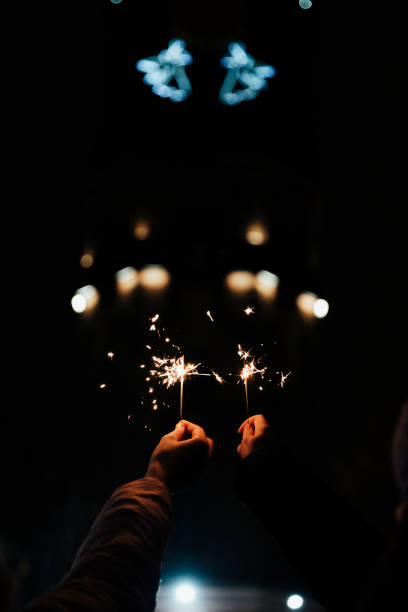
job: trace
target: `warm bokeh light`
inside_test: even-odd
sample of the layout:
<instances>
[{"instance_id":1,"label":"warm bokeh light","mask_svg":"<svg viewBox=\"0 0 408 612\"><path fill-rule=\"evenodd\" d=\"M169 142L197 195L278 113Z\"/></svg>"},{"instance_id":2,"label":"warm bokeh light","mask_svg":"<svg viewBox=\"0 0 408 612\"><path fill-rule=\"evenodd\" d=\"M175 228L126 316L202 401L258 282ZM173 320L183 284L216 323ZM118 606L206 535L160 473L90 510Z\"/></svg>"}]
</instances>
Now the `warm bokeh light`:
<instances>
[{"instance_id":1,"label":"warm bokeh light","mask_svg":"<svg viewBox=\"0 0 408 612\"><path fill-rule=\"evenodd\" d=\"M128 266L118 271L115 275L116 285L118 292L122 295L126 295L133 291L137 287L139 280L139 274L135 268Z\"/></svg>"},{"instance_id":2,"label":"warm bokeh light","mask_svg":"<svg viewBox=\"0 0 408 612\"><path fill-rule=\"evenodd\" d=\"M141 285L148 290L163 290L167 288L170 283L171 278L169 273L166 268L160 265L150 265L143 268L139 273Z\"/></svg>"},{"instance_id":3,"label":"warm bokeh light","mask_svg":"<svg viewBox=\"0 0 408 612\"><path fill-rule=\"evenodd\" d=\"M190 603L196 599L197 594L196 589L192 584L188 583L181 583L176 587L175 592L175 596L178 601L182 603Z\"/></svg>"},{"instance_id":4,"label":"warm bokeh light","mask_svg":"<svg viewBox=\"0 0 408 612\"><path fill-rule=\"evenodd\" d=\"M287 598L286 603L287 607L292 610L297 610L303 607L304 601L303 597L297 594L292 594L294 595L291 595Z\"/></svg>"},{"instance_id":5,"label":"warm bokeh light","mask_svg":"<svg viewBox=\"0 0 408 612\"><path fill-rule=\"evenodd\" d=\"M264 224L258 221L250 224L247 228L245 233L245 237L248 243L255 246L259 246L266 243L269 239L268 231Z\"/></svg>"},{"instance_id":6,"label":"warm bokeh light","mask_svg":"<svg viewBox=\"0 0 408 612\"><path fill-rule=\"evenodd\" d=\"M315 303L318 298L314 293L310 292L303 292L297 296L296 300L296 304L298 309L302 316L308 319L312 319L314 316L314 307Z\"/></svg>"},{"instance_id":7,"label":"warm bokeh light","mask_svg":"<svg viewBox=\"0 0 408 612\"><path fill-rule=\"evenodd\" d=\"M231 272L226 275L225 281L227 286L232 292L239 293L244 293L249 291L254 288L255 280L255 275L251 272L244 270L237 270Z\"/></svg>"},{"instance_id":8,"label":"warm bokeh light","mask_svg":"<svg viewBox=\"0 0 408 612\"><path fill-rule=\"evenodd\" d=\"M303 292L297 296L296 300L296 304L299 311L304 318L309 319L317 318L321 319L325 317L328 313L329 309L329 305L327 301L318 297L317 295L311 292Z\"/></svg>"},{"instance_id":9,"label":"warm bokeh light","mask_svg":"<svg viewBox=\"0 0 408 612\"><path fill-rule=\"evenodd\" d=\"M324 318L328 314L329 308L329 303L324 299L317 299L315 303L313 308L314 314L317 318Z\"/></svg>"},{"instance_id":10,"label":"warm bokeh light","mask_svg":"<svg viewBox=\"0 0 408 612\"><path fill-rule=\"evenodd\" d=\"M151 232L151 227L148 221L144 220L139 220L135 223L134 230L134 237L139 240L145 240L150 236Z\"/></svg>"},{"instance_id":11,"label":"warm bokeh light","mask_svg":"<svg viewBox=\"0 0 408 612\"><path fill-rule=\"evenodd\" d=\"M95 287L91 285L86 285L76 291L75 295L72 297L71 302L72 309L77 313L88 313L92 311L97 305L99 301L99 293Z\"/></svg>"},{"instance_id":12,"label":"warm bokeh light","mask_svg":"<svg viewBox=\"0 0 408 612\"><path fill-rule=\"evenodd\" d=\"M80 259L80 266L86 269L90 268L93 265L94 261L94 253L92 249L86 249L83 253Z\"/></svg>"},{"instance_id":13,"label":"warm bokeh light","mask_svg":"<svg viewBox=\"0 0 408 612\"><path fill-rule=\"evenodd\" d=\"M279 280L278 276L266 270L262 270L257 273L255 281L255 286L260 296L264 297L262 298L272 299L276 296L278 289L279 284Z\"/></svg>"}]
</instances>

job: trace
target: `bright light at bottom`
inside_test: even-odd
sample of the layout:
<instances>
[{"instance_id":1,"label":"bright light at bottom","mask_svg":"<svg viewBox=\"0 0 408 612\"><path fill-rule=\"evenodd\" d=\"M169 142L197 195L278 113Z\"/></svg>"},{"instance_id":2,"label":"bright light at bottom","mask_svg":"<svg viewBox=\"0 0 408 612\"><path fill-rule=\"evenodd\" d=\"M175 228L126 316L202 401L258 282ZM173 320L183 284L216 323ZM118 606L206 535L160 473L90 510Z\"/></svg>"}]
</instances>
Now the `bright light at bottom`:
<instances>
[{"instance_id":1,"label":"bright light at bottom","mask_svg":"<svg viewBox=\"0 0 408 612\"><path fill-rule=\"evenodd\" d=\"M303 605L304 601L303 597L297 594L293 594L287 598L286 604L289 609L294 610L300 609Z\"/></svg>"},{"instance_id":2,"label":"bright light at bottom","mask_svg":"<svg viewBox=\"0 0 408 612\"><path fill-rule=\"evenodd\" d=\"M190 603L196 599L196 589L192 584L188 583L183 583L178 585L175 591L175 596L178 601L182 603Z\"/></svg>"}]
</instances>

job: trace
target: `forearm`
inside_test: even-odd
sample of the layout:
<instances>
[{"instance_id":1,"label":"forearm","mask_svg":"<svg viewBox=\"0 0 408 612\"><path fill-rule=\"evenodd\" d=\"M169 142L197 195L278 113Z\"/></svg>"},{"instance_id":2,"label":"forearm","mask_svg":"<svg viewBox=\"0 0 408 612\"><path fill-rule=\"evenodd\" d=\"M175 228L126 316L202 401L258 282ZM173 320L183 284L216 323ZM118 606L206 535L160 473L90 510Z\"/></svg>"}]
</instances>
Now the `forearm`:
<instances>
[{"instance_id":1,"label":"forearm","mask_svg":"<svg viewBox=\"0 0 408 612\"><path fill-rule=\"evenodd\" d=\"M170 530L172 513L170 495L166 486L156 478L143 478L119 487L103 507L76 556L71 569L57 588L34 603L30 610L96 610L127 610L149 612L154 609L156 592L159 584L162 556Z\"/></svg>"}]
</instances>

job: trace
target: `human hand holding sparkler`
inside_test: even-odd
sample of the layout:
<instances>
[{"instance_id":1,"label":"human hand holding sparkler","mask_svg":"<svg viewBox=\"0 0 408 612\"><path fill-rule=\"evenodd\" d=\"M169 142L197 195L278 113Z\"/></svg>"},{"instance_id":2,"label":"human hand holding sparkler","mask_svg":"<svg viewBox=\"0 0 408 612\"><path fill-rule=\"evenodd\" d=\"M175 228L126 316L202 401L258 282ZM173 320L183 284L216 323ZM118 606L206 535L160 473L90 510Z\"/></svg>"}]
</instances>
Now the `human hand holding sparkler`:
<instances>
[{"instance_id":1,"label":"human hand holding sparkler","mask_svg":"<svg viewBox=\"0 0 408 612\"><path fill-rule=\"evenodd\" d=\"M153 452L145 476L157 478L166 484L171 491L190 486L198 479L213 453L213 440L207 437L203 428L184 419L178 423L174 430L163 436Z\"/></svg>"},{"instance_id":2,"label":"human hand holding sparkler","mask_svg":"<svg viewBox=\"0 0 408 612\"><path fill-rule=\"evenodd\" d=\"M237 446L237 451L241 458L243 459L250 454L259 449L267 448L269 444L271 435L270 427L263 415L258 414L250 417L243 422L237 432L242 435L241 443Z\"/></svg>"}]
</instances>

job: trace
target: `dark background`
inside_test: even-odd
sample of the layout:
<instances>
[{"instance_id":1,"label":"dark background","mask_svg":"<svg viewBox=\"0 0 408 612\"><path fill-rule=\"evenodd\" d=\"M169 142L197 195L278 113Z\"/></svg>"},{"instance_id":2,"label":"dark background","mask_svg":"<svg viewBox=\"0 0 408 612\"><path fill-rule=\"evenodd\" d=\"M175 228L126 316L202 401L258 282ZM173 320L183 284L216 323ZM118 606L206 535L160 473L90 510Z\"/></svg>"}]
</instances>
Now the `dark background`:
<instances>
[{"instance_id":1,"label":"dark background","mask_svg":"<svg viewBox=\"0 0 408 612\"><path fill-rule=\"evenodd\" d=\"M5 473L1 552L16 582L16 607L49 588L64 574L100 506L116 485L142 475L153 444L177 422L178 391L161 389L159 397L169 405L154 413L139 401L146 391L139 364L146 360L147 318L159 311L165 327L190 360L236 374L239 368L235 345L258 347L262 342L271 368L294 371L284 390L271 383L262 395L250 390L250 411L263 412L274 426L340 495L385 533L390 527L398 500L389 463L392 434L406 392L407 292L406 288L405 93L406 56L396 2L392 8L315 2L310 10L301 10L295 0L270 3L267 11L261 2L149 3L96 1L40 3L33 10L24 70L28 75L22 103L25 129L16 137L18 152L17 190L15 243L7 259L15 268L17 322L10 325L14 351L8 356L13 374L4 381L7 423L3 444ZM185 417L203 425L216 444L216 457L200 487L177 496L175 527L164 566L163 579L187 572L211 583L289 586L301 584L259 526L234 500L232 485L238 426L245 416L243 388L235 385L218 386L213 379L198 378L185 385ZM187 69L194 95L178 105L153 95L134 66L137 60L158 53L173 37L183 37L195 61ZM258 98L235 107L222 106L217 97L225 72L218 62L232 40L242 40L255 59L274 65L278 72ZM138 269L151 262L166 265L172 276L171 288L160 298L137 289L131 299L123 302L115 293L114 272L129 264ZM255 294L235 300L224 287L225 274L233 268L269 269L282 279L274 307L265 307ZM294 298L307 289L330 301L328 318L305 326L295 309ZM74 291L85 284L94 284L102 294L98 308L89 318L74 314L69 303ZM255 247L244 242L245 226L260 216L271 234L267 245ZM150 221L153 235L145 242L133 239L133 222L142 215ZM95 264L88 271L79 267L80 255L88 246L95 250ZM248 319L241 310L250 303L256 314ZM204 314L210 308L214 324Z\"/></svg>"}]
</instances>

